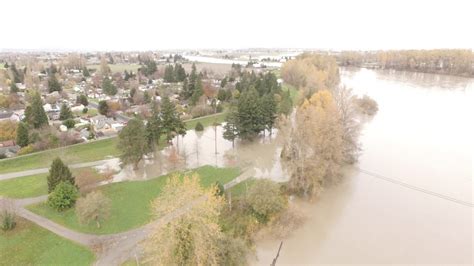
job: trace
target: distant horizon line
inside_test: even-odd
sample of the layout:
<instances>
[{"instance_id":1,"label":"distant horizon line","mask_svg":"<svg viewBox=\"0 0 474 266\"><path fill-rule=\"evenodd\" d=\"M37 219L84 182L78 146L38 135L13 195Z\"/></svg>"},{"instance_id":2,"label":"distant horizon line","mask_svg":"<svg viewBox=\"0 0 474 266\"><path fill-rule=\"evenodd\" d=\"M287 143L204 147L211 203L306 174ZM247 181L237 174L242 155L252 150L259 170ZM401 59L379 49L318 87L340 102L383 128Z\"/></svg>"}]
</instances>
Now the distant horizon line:
<instances>
[{"instance_id":1,"label":"distant horizon line","mask_svg":"<svg viewBox=\"0 0 474 266\"><path fill-rule=\"evenodd\" d=\"M269 47L249 47L245 48L169 48L147 49L82 49L60 48L0 48L0 53L21 52L53 52L60 53L81 52L98 53L103 52L107 53L114 52L165 52L176 51L180 52L199 51L240 51L244 50L253 51L263 50L276 51L357 51L361 52L378 51L407 51L412 50L416 51L441 50L469 50L474 51L474 48L405 48L389 49L385 48L375 49L349 49L327 48L312 48L290 47L271 48Z\"/></svg>"}]
</instances>

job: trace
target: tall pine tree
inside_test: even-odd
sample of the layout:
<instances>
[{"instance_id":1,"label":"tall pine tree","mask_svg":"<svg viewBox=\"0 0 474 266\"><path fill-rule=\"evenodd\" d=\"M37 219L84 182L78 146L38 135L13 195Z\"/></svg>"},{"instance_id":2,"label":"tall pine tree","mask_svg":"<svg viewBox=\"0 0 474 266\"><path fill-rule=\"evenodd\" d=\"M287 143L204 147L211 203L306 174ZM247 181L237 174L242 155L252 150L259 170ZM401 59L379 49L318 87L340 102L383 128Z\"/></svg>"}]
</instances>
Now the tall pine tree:
<instances>
[{"instance_id":1,"label":"tall pine tree","mask_svg":"<svg viewBox=\"0 0 474 266\"><path fill-rule=\"evenodd\" d=\"M47 177L48 189L48 193L52 192L57 185L61 182L68 182L72 185L75 185L75 179L69 169L62 161L60 158L56 158L52 163Z\"/></svg>"},{"instance_id":2,"label":"tall pine tree","mask_svg":"<svg viewBox=\"0 0 474 266\"><path fill-rule=\"evenodd\" d=\"M48 124L48 118L44 110L40 94L37 92L33 92L32 96L31 97L31 103L25 110L25 122L28 122L27 123L35 128L39 128L43 126Z\"/></svg>"},{"instance_id":3,"label":"tall pine tree","mask_svg":"<svg viewBox=\"0 0 474 266\"><path fill-rule=\"evenodd\" d=\"M28 127L25 123L21 122L18 125L16 132L16 144L20 146L20 147L24 147L28 145L29 143L29 132Z\"/></svg>"},{"instance_id":4,"label":"tall pine tree","mask_svg":"<svg viewBox=\"0 0 474 266\"><path fill-rule=\"evenodd\" d=\"M167 96L162 98L161 106L162 128L162 132L166 135L167 141L170 141L174 136L179 135L186 135L186 129L184 123L180 118L175 106L170 100Z\"/></svg>"}]
</instances>

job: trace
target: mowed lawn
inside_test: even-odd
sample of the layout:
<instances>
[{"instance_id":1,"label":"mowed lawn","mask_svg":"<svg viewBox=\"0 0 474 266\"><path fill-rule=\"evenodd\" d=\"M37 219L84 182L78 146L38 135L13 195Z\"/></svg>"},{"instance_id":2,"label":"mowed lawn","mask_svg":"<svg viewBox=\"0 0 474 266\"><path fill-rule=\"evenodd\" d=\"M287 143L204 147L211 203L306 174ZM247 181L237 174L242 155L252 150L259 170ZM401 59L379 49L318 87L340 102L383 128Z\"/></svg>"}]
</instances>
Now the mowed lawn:
<instances>
[{"instance_id":1,"label":"mowed lawn","mask_svg":"<svg viewBox=\"0 0 474 266\"><path fill-rule=\"evenodd\" d=\"M59 157L68 164L87 162L102 160L110 156L115 157L119 156L120 152L117 147L118 137L106 139L75 145L47 151L35 153L30 155L21 156L11 159L0 160L0 174L5 173L29 170L32 169L49 167L52 161L57 157ZM204 127L211 126L214 122L221 123L224 121L226 113L220 113L218 114L185 121L187 130L194 129L197 122L201 122Z\"/></svg>"},{"instance_id":2,"label":"mowed lawn","mask_svg":"<svg viewBox=\"0 0 474 266\"><path fill-rule=\"evenodd\" d=\"M0 181L0 196L17 199L35 197L48 194L47 187L47 173L41 174L14 178ZM98 183L104 177L95 170L91 168L81 168L79 169L71 169L72 174L76 177L76 184L79 177L83 175L92 176L96 178Z\"/></svg>"},{"instance_id":3,"label":"mowed lawn","mask_svg":"<svg viewBox=\"0 0 474 266\"><path fill-rule=\"evenodd\" d=\"M35 197L47 194L48 193L47 184L46 178L47 174L38 174L40 175L35 175L16 178L4 180L0 181L0 196L3 196L11 198L22 198Z\"/></svg>"},{"instance_id":4,"label":"mowed lawn","mask_svg":"<svg viewBox=\"0 0 474 266\"><path fill-rule=\"evenodd\" d=\"M95 224L85 225L80 224L73 208L63 212L58 212L49 207L46 203L35 204L27 207L32 211L76 231L88 233L101 234L109 234L121 232L136 228L147 223L152 219L152 215L150 206L152 200L156 198L160 193L170 175L167 175L157 178L145 181L129 181L111 184L104 186L98 188L112 201L112 205L109 219L98 229ZM235 168L217 168L210 166L204 166L193 171L200 176L202 185L208 187L218 181L224 184L239 176L239 169Z\"/></svg>"},{"instance_id":5,"label":"mowed lawn","mask_svg":"<svg viewBox=\"0 0 474 266\"><path fill-rule=\"evenodd\" d=\"M5 232L0 230L0 265L92 265L95 259L94 254L86 247L76 244L34 224L28 221L18 217L15 229Z\"/></svg>"}]
</instances>

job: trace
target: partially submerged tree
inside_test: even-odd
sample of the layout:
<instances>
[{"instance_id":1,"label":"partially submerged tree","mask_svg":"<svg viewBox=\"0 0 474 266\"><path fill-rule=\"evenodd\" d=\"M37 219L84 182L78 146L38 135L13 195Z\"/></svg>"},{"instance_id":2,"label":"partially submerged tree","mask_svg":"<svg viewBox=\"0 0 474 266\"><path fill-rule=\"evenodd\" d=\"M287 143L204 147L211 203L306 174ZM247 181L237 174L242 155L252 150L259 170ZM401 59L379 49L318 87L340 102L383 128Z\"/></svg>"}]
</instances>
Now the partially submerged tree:
<instances>
[{"instance_id":1,"label":"partially submerged tree","mask_svg":"<svg viewBox=\"0 0 474 266\"><path fill-rule=\"evenodd\" d=\"M119 134L118 149L122 152L120 157L123 163L128 164L133 164L134 169L138 169L138 165L143 157L149 150L145 127L142 121L135 118L128 121L127 127L126 125Z\"/></svg>"},{"instance_id":2,"label":"partially submerged tree","mask_svg":"<svg viewBox=\"0 0 474 266\"><path fill-rule=\"evenodd\" d=\"M156 147L160 144L159 143L162 133L162 120L159 112L157 107L156 107L154 103L153 103L151 109L152 107L152 113L151 117L147 120L146 129L146 133L149 151L151 152L155 151Z\"/></svg>"},{"instance_id":3,"label":"partially submerged tree","mask_svg":"<svg viewBox=\"0 0 474 266\"><path fill-rule=\"evenodd\" d=\"M163 134L165 134L167 141L170 141L174 136L179 135L186 135L186 129L184 123L180 118L175 106L170 100L167 96L162 98L161 107L162 130Z\"/></svg>"},{"instance_id":4,"label":"partially submerged tree","mask_svg":"<svg viewBox=\"0 0 474 266\"><path fill-rule=\"evenodd\" d=\"M110 199L104 196L102 192L98 191L94 191L89 193L84 197L79 199L76 204L76 213L80 223L84 224L88 224L92 222L96 224L97 228L100 228L102 223L108 218L110 213L111 203Z\"/></svg>"},{"instance_id":5,"label":"partially submerged tree","mask_svg":"<svg viewBox=\"0 0 474 266\"><path fill-rule=\"evenodd\" d=\"M304 195L313 196L318 195L324 185L338 178L341 173L341 167L343 160L343 129L341 125L338 110L330 92L326 90L322 90L312 96L309 100L305 100L303 104L298 108L293 126L289 124L286 128L291 128L291 132L288 137L287 142L282 153L283 159L287 166L291 176L289 184L289 188L294 191Z\"/></svg>"},{"instance_id":6,"label":"partially submerged tree","mask_svg":"<svg viewBox=\"0 0 474 266\"><path fill-rule=\"evenodd\" d=\"M273 181L266 179L257 179L254 183L249 190L247 195L246 202L249 206L253 214L257 219L260 223L265 224L271 219L273 215L277 214L286 208L286 203L285 198L281 194L280 189L280 185Z\"/></svg>"}]
</instances>

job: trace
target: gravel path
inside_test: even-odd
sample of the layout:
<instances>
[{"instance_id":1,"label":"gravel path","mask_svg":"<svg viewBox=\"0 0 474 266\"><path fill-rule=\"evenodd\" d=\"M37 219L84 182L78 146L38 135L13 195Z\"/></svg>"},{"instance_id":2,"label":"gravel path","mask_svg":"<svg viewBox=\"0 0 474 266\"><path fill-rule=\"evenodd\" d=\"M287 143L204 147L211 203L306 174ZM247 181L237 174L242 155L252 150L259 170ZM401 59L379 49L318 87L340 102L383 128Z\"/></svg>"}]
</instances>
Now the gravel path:
<instances>
[{"instance_id":1,"label":"gravel path","mask_svg":"<svg viewBox=\"0 0 474 266\"><path fill-rule=\"evenodd\" d=\"M27 170L25 171L8 173L4 174L0 174L0 180L5 180L20 177L33 175L45 173L48 173L49 169L50 168L37 168L39 169ZM106 163L114 159L109 159L105 160L102 160L90 162L80 163L68 165L70 169L71 168L80 168L91 167L101 165Z\"/></svg>"},{"instance_id":2,"label":"gravel path","mask_svg":"<svg viewBox=\"0 0 474 266\"><path fill-rule=\"evenodd\" d=\"M46 218L36 214L26 209L25 206L45 201L47 199L47 195L39 197L13 200L16 207L16 211L18 215L33 222L42 227L60 236L91 248L97 253L97 260L95 265L120 265L128 259L140 253L141 249L139 243L147 237L154 227L170 222L185 213L196 204L206 199L203 197L197 199L187 205L164 216L148 224L136 229L120 233L107 235L101 235L87 234L74 231L56 223ZM241 175L225 185L226 190L249 178L254 175L252 171L244 171ZM0 202L7 199L0 198Z\"/></svg>"}]
</instances>

